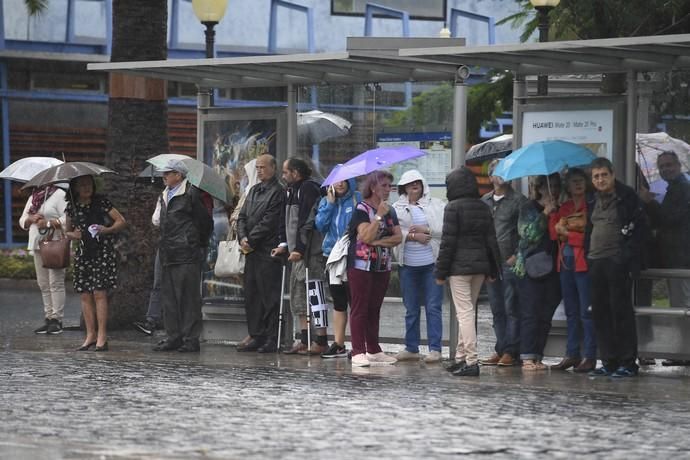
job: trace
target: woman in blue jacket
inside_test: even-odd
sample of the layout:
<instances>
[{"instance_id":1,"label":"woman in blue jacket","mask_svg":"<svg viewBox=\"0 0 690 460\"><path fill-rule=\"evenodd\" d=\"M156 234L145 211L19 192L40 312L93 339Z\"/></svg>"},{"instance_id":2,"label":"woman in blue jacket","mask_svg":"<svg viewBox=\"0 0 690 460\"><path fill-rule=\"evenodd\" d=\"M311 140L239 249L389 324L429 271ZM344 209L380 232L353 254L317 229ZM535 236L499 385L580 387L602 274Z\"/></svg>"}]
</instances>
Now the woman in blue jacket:
<instances>
[{"instance_id":1,"label":"woman in blue jacket","mask_svg":"<svg viewBox=\"0 0 690 460\"><path fill-rule=\"evenodd\" d=\"M322 247L324 257L328 258L336 243L347 231L351 219L357 204L361 199L361 194L356 189L356 183L354 178L346 181L340 181L328 187L327 195L321 199L315 220L316 227L324 236ZM330 292L333 299L334 309L334 342L327 351L321 354L322 358L328 358L347 357L347 350L344 345L345 339L345 331L347 323L347 308L349 300L349 290L346 282L339 284L329 284Z\"/></svg>"}]
</instances>

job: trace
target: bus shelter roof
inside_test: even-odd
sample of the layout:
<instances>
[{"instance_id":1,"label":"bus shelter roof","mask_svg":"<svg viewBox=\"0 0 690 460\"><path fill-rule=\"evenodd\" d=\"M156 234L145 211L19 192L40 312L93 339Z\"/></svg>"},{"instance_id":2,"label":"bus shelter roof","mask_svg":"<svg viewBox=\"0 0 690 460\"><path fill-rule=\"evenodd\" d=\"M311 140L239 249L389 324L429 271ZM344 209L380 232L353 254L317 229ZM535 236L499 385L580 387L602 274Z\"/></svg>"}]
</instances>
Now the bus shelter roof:
<instances>
[{"instance_id":1,"label":"bus shelter roof","mask_svg":"<svg viewBox=\"0 0 690 460\"><path fill-rule=\"evenodd\" d=\"M376 38L364 37L348 38L348 51L336 52L243 57L107 63L90 63L88 70L115 72L194 84L204 87L228 88L285 86L289 85L352 84L379 82L436 81L453 80L458 66L463 65L514 71L521 75L591 73L638 71L646 72L690 68L690 34L655 36L466 47L463 39L408 38Z\"/></svg>"}]
</instances>

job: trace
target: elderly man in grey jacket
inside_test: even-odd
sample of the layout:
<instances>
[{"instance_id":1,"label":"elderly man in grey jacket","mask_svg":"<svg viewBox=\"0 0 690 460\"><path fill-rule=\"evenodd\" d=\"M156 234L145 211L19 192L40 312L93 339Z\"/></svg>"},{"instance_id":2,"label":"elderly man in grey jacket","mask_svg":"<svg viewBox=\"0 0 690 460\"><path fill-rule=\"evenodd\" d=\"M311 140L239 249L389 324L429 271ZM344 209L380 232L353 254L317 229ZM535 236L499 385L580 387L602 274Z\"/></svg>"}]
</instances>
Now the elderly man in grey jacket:
<instances>
[{"instance_id":1,"label":"elderly man in grey jacket","mask_svg":"<svg viewBox=\"0 0 690 460\"><path fill-rule=\"evenodd\" d=\"M171 160L165 167L161 169L166 187L160 196L152 218L152 223L160 227L161 233L159 247L159 255L162 268L161 279L161 301L164 313L164 321L167 338L154 347L154 351L200 352L199 339L202 325L200 284L201 280L200 265L203 253L202 248L206 247L213 227L213 221L201 198L201 191L186 179L188 169L182 161Z\"/></svg>"},{"instance_id":2,"label":"elderly man in grey jacket","mask_svg":"<svg viewBox=\"0 0 690 460\"><path fill-rule=\"evenodd\" d=\"M493 186L493 190L482 197L482 201L491 209L502 263L502 279L497 279L492 283L486 283L493 317L493 326L496 338L495 351L491 357L481 360L481 364L486 365L512 366L516 363L516 359L519 355L520 331L520 310L517 289L517 278L511 269L516 259L515 253L519 239L517 225L520 209L527 199L520 193L515 191L508 182L492 174L498 163L497 159L489 164L489 176Z\"/></svg>"}]
</instances>

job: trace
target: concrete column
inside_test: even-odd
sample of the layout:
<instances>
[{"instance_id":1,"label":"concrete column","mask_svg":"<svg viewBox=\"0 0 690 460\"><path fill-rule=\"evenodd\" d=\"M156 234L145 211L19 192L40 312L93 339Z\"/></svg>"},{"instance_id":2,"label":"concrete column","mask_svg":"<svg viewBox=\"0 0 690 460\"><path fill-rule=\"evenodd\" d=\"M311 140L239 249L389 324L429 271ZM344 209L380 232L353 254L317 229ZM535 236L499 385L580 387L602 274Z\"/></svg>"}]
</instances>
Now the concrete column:
<instances>
[{"instance_id":1,"label":"concrete column","mask_svg":"<svg viewBox=\"0 0 690 460\"><path fill-rule=\"evenodd\" d=\"M295 155L297 151L297 114L296 116L297 108L297 90L294 85L289 84L287 87L287 154L286 158Z\"/></svg>"}]
</instances>

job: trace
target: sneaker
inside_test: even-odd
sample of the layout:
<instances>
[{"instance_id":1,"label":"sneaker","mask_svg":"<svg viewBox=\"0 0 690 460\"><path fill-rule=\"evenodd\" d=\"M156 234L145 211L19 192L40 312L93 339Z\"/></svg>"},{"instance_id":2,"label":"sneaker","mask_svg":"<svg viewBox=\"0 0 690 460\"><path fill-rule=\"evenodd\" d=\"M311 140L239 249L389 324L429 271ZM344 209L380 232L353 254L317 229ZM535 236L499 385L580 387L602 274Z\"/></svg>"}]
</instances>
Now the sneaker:
<instances>
[{"instance_id":1,"label":"sneaker","mask_svg":"<svg viewBox=\"0 0 690 460\"><path fill-rule=\"evenodd\" d=\"M348 352L346 348L342 346L335 342L333 342L329 349L320 355L323 358L340 358L348 356Z\"/></svg>"},{"instance_id":2,"label":"sneaker","mask_svg":"<svg viewBox=\"0 0 690 460\"><path fill-rule=\"evenodd\" d=\"M148 321L138 322L134 322L133 324L136 329L145 334L151 336L155 330L157 328L156 327L155 323L151 322L147 320Z\"/></svg>"},{"instance_id":3,"label":"sneaker","mask_svg":"<svg viewBox=\"0 0 690 460\"><path fill-rule=\"evenodd\" d=\"M46 331L47 334L55 335L60 334L63 332L62 322L56 319L55 319L50 320L50 321Z\"/></svg>"},{"instance_id":4,"label":"sneaker","mask_svg":"<svg viewBox=\"0 0 690 460\"><path fill-rule=\"evenodd\" d=\"M502 357L497 354L498 353L493 353L489 358L481 359L479 362L480 364L488 366L497 365Z\"/></svg>"},{"instance_id":5,"label":"sneaker","mask_svg":"<svg viewBox=\"0 0 690 460\"><path fill-rule=\"evenodd\" d=\"M516 362L515 358L511 355L507 353L504 353L501 357L497 364L499 366L504 367L508 367L513 366L517 363Z\"/></svg>"},{"instance_id":6,"label":"sneaker","mask_svg":"<svg viewBox=\"0 0 690 460\"><path fill-rule=\"evenodd\" d=\"M35 329L34 332L36 334L46 334L49 326L50 324L50 320L46 318L43 325Z\"/></svg>"},{"instance_id":7,"label":"sneaker","mask_svg":"<svg viewBox=\"0 0 690 460\"><path fill-rule=\"evenodd\" d=\"M473 363L475 364L467 365L467 364L451 373L456 376L479 376L480 372L478 363Z\"/></svg>"},{"instance_id":8,"label":"sneaker","mask_svg":"<svg viewBox=\"0 0 690 460\"><path fill-rule=\"evenodd\" d=\"M370 362L367 358L367 354L361 353L356 355L352 356L352 366L355 367L368 367L370 366Z\"/></svg>"},{"instance_id":9,"label":"sneaker","mask_svg":"<svg viewBox=\"0 0 690 460\"><path fill-rule=\"evenodd\" d=\"M396 363L397 359L382 352L373 354L367 353L366 356L368 360L371 365L390 365Z\"/></svg>"},{"instance_id":10,"label":"sneaker","mask_svg":"<svg viewBox=\"0 0 690 460\"><path fill-rule=\"evenodd\" d=\"M614 372L609 376L612 378L618 378L633 377L638 375L638 369L635 367L627 367L621 366Z\"/></svg>"},{"instance_id":11,"label":"sneaker","mask_svg":"<svg viewBox=\"0 0 690 460\"><path fill-rule=\"evenodd\" d=\"M610 369L604 366L600 367L593 370L588 373L589 376L597 377L604 376L609 376L613 374L615 372Z\"/></svg>"},{"instance_id":12,"label":"sneaker","mask_svg":"<svg viewBox=\"0 0 690 460\"><path fill-rule=\"evenodd\" d=\"M405 349L401 351L395 355L395 359L398 361L417 361L420 359L420 355L418 352L414 353L409 351Z\"/></svg>"},{"instance_id":13,"label":"sneaker","mask_svg":"<svg viewBox=\"0 0 690 460\"><path fill-rule=\"evenodd\" d=\"M433 350L424 358L424 362L427 363L437 363L441 361L442 357L442 355L440 351Z\"/></svg>"}]
</instances>

